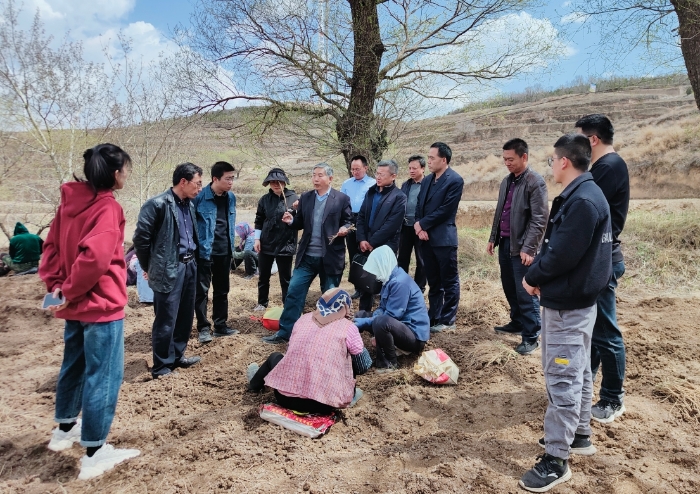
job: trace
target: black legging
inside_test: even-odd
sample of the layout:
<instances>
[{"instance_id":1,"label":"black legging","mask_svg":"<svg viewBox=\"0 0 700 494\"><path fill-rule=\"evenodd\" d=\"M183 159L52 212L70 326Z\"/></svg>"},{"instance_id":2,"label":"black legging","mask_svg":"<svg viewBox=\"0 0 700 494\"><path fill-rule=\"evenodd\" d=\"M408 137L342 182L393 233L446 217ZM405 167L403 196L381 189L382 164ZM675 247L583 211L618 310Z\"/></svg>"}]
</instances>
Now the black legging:
<instances>
[{"instance_id":1,"label":"black legging","mask_svg":"<svg viewBox=\"0 0 700 494\"><path fill-rule=\"evenodd\" d=\"M390 365L396 366L398 363L396 352L396 348L416 354L421 353L425 346L425 342L418 340L415 335L406 325L390 316L385 315L381 315L374 318L371 327L367 327L367 331L375 337L377 354L376 364L378 368L386 367ZM364 311L356 311L355 317L362 318L371 317L371 313Z\"/></svg>"},{"instance_id":2,"label":"black legging","mask_svg":"<svg viewBox=\"0 0 700 494\"><path fill-rule=\"evenodd\" d=\"M291 397L284 395L275 389L274 392L277 403L281 406L288 409L304 413L327 414L333 412L335 408L308 398ZM284 355L278 352L273 352L262 365L253 377L249 385L250 391L261 391L265 385L264 379L271 371L282 359Z\"/></svg>"}]
</instances>

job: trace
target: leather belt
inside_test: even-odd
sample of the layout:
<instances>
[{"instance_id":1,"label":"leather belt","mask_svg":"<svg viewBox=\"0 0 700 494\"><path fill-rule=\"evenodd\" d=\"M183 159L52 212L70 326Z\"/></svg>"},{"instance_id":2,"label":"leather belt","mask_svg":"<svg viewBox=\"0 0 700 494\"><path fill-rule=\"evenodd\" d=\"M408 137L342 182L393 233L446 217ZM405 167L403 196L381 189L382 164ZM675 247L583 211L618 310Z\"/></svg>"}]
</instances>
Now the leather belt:
<instances>
[{"instance_id":1,"label":"leather belt","mask_svg":"<svg viewBox=\"0 0 700 494\"><path fill-rule=\"evenodd\" d=\"M193 260L194 260L194 254L191 252L187 252L189 253L179 255L179 262L182 263L186 264Z\"/></svg>"}]
</instances>

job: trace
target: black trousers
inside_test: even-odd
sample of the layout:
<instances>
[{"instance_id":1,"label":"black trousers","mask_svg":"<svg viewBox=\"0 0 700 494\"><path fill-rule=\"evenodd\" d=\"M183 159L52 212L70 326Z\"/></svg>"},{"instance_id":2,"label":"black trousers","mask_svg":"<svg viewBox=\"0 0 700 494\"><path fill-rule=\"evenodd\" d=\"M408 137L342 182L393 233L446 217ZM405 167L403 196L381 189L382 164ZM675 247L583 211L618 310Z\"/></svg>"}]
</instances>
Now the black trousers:
<instances>
[{"instance_id":1,"label":"black trousers","mask_svg":"<svg viewBox=\"0 0 700 494\"><path fill-rule=\"evenodd\" d=\"M258 268L259 272L258 289L258 304L267 307L269 302L269 294L271 273L273 262L277 261L278 273L282 294L282 305L286 299L288 289L292 273L293 256L276 256L265 254L261 252L258 255Z\"/></svg>"},{"instance_id":2,"label":"black trousers","mask_svg":"<svg viewBox=\"0 0 700 494\"><path fill-rule=\"evenodd\" d=\"M455 323L460 296L460 289L456 246L436 247L431 247L428 242L422 242L421 249L428 283L430 288L429 295L429 314L431 325L438 324L451 325Z\"/></svg>"},{"instance_id":3,"label":"black trousers","mask_svg":"<svg viewBox=\"0 0 700 494\"><path fill-rule=\"evenodd\" d=\"M371 326L366 330L375 337L376 345L376 364L377 368L384 368L389 366L390 364L396 366L398 363L396 352L396 348L409 352L418 354L424 350L425 342L416 339L415 334L403 323L390 316L384 315L379 315L373 321ZM358 311L355 316L359 318L371 317L371 313L364 311Z\"/></svg>"},{"instance_id":4,"label":"black trousers","mask_svg":"<svg viewBox=\"0 0 700 494\"><path fill-rule=\"evenodd\" d=\"M231 263L231 256L211 256L210 260L197 258L197 282L195 308L198 331L211 330L211 326L207 317L208 293L211 285L213 289L212 302L212 318L215 329L223 330L227 326L228 312L228 295L230 288L229 267Z\"/></svg>"},{"instance_id":5,"label":"black trousers","mask_svg":"<svg viewBox=\"0 0 700 494\"><path fill-rule=\"evenodd\" d=\"M173 289L168 293L154 291L153 305L155 314L152 331L153 362L152 376L166 374L173 369L184 355L191 332L193 320L197 277L197 265L193 260L185 264L179 262L177 277Z\"/></svg>"},{"instance_id":6,"label":"black trousers","mask_svg":"<svg viewBox=\"0 0 700 494\"><path fill-rule=\"evenodd\" d=\"M278 404L285 408L299 412L305 413L328 414L334 411L334 408L311 399L291 397L282 394L276 390L274 390L275 397ZM250 391L261 391L265 385L264 379L282 359L284 355L278 352L273 352L262 365L253 377L249 385Z\"/></svg>"},{"instance_id":7,"label":"black trousers","mask_svg":"<svg viewBox=\"0 0 700 494\"><path fill-rule=\"evenodd\" d=\"M422 242L416 234L413 226L404 225L401 230L398 257L398 266L408 273L412 252L415 251L416 261L416 267L414 280L420 289L424 291L426 284L426 275L424 269L424 265L423 258L420 246Z\"/></svg>"}]
</instances>

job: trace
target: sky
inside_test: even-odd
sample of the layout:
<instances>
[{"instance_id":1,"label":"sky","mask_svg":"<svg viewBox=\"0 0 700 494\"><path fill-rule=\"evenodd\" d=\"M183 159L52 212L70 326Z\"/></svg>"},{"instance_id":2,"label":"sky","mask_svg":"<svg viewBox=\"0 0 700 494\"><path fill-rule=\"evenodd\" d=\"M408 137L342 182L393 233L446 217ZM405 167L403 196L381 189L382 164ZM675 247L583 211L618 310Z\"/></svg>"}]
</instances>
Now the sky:
<instances>
[{"instance_id":1,"label":"sky","mask_svg":"<svg viewBox=\"0 0 700 494\"><path fill-rule=\"evenodd\" d=\"M60 40L68 33L69 38L83 42L86 57L95 60L102 58L105 50L115 52L116 37L120 30L133 40L134 55L141 57L146 61L155 59L159 54L174 50L174 44L170 39L174 27L179 24L189 25L191 13L195 7L197 0L23 0L23 22L28 23L33 12L38 8L48 31ZM549 89L566 85L579 76L586 80L614 75L635 76L645 76L671 72L668 68L648 63L644 58L644 50L638 49L613 62L605 62L595 55L600 54L600 32L605 33L606 26L601 26L597 20L593 23L584 23L585 17L572 12L571 1L558 0L545 3L541 8L528 10L527 15L517 16L524 22L533 22L532 36L541 35L540 24L534 24L548 18L552 29L563 35L565 42L562 59L558 63L547 68L537 68L511 81L500 83L488 91L479 94L491 95L494 91L507 92L521 92L529 87L538 86Z\"/></svg>"}]
</instances>

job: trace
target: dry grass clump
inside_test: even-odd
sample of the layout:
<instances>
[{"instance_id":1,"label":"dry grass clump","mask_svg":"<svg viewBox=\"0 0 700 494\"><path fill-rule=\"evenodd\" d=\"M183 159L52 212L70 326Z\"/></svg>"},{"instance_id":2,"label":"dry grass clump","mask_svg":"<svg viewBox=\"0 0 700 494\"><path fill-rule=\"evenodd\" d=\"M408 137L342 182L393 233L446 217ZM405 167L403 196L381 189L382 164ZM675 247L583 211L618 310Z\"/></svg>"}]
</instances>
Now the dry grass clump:
<instances>
[{"instance_id":1,"label":"dry grass clump","mask_svg":"<svg viewBox=\"0 0 700 494\"><path fill-rule=\"evenodd\" d=\"M654 391L655 395L662 397L662 401L667 401L673 404L672 410L676 411L684 421L700 427L700 388L693 384L683 381L667 381L658 385Z\"/></svg>"},{"instance_id":2,"label":"dry grass clump","mask_svg":"<svg viewBox=\"0 0 700 494\"><path fill-rule=\"evenodd\" d=\"M518 354L511 348L500 341L490 340L486 340L478 343L465 353L463 360L465 366L472 369L480 369L491 366L501 366L506 364L510 361L516 359Z\"/></svg>"},{"instance_id":3,"label":"dry grass clump","mask_svg":"<svg viewBox=\"0 0 700 494\"><path fill-rule=\"evenodd\" d=\"M486 251L488 240L490 233L490 228L482 228L478 229L470 228L460 228L458 231L459 240L458 249L458 263L462 280L469 280L473 278L491 280L496 280L500 278L500 273L497 256L489 256Z\"/></svg>"}]
</instances>

